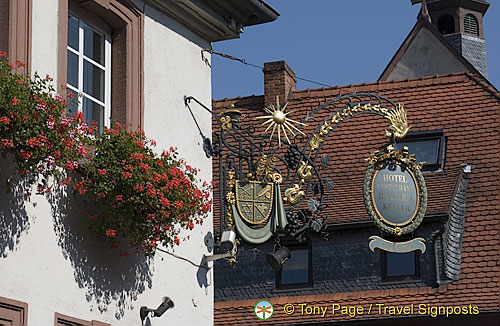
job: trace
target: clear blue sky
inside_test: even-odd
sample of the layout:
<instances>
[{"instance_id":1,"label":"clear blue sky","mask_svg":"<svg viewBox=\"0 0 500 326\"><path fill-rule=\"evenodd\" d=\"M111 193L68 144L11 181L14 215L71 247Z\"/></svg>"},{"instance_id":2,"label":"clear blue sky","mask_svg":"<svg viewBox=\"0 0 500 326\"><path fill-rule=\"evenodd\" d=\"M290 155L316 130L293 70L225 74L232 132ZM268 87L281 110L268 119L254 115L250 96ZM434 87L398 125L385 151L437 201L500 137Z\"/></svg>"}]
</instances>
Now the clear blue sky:
<instances>
[{"instance_id":1,"label":"clear blue sky","mask_svg":"<svg viewBox=\"0 0 500 326\"><path fill-rule=\"evenodd\" d=\"M248 62L260 66L265 62L285 60L298 76L334 86L376 81L386 66L415 24L420 4L412 6L409 0L265 0L281 14L275 22L245 28L239 39L213 43L214 50L232 55L244 59ZM263 94L263 74L261 69L252 67L214 55L212 59L212 93L214 99ZM489 80L496 88L500 88L500 2L490 0L490 7L484 17L484 31L487 49ZM297 89L317 88L322 86L298 80Z\"/></svg>"}]
</instances>

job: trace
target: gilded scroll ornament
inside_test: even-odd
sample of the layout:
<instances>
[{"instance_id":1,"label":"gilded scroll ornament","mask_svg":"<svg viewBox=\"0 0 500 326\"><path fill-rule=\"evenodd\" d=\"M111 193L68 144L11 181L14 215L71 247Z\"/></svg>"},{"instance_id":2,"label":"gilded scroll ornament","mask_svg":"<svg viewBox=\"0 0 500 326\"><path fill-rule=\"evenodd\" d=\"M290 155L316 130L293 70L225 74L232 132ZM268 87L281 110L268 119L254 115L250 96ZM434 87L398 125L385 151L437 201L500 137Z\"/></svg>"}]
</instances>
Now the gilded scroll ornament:
<instances>
[{"instance_id":1,"label":"gilded scroll ornament","mask_svg":"<svg viewBox=\"0 0 500 326\"><path fill-rule=\"evenodd\" d=\"M221 124L222 129L228 129L232 128L231 117L229 116L224 116L220 118Z\"/></svg>"},{"instance_id":2,"label":"gilded scroll ornament","mask_svg":"<svg viewBox=\"0 0 500 326\"><path fill-rule=\"evenodd\" d=\"M297 171L297 175L299 178L301 183L304 183L310 180L312 176L311 172L312 168L313 167L309 165L302 161L301 161L299 169Z\"/></svg>"},{"instance_id":3,"label":"gilded scroll ornament","mask_svg":"<svg viewBox=\"0 0 500 326\"><path fill-rule=\"evenodd\" d=\"M297 204L304 196L305 198L305 192L299 189L301 188L298 184L294 184L293 187L286 189L284 194L285 196L283 200L286 203L293 205Z\"/></svg>"},{"instance_id":4,"label":"gilded scroll ornament","mask_svg":"<svg viewBox=\"0 0 500 326\"><path fill-rule=\"evenodd\" d=\"M226 198L227 202L231 204L235 204L236 200L235 201L235 196L234 192L231 191L227 193Z\"/></svg>"},{"instance_id":5,"label":"gilded scroll ornament","mask_svg":"<svg viewBox=\"0 0 500 326\"><path fill-rule=\"evenodd\" d=\"M271 178L273 183L277 184L281 184L283 181L283 177L278 173L273 173L272 175L271 173Z\"/></svg>"},{"instance_id":6,"label":"gilded scroll ornament","mask_svg":"<svg viewBox=\"0 0 500 326\"><path fill-rule=\"evenodd\" d=\"M232 214L232 210L230 209L228 209L227 214L227 227L229 228L233 228L234 226L234 219Z\"/></svg>"},{"instance_id":7,"label":"gilded scroll ornament","mask_svg":"<svg viewBox=\"0 0 500 326\"><path fill-rule=\"evenodd\" d=\"M348 106L336 113L331 119L331 123L335 125L341 123L345 119L351 117L355 114L363 112L370 112L381 113L389 119L388 112L390 110L378 104L367 103L363 104L358 103L354 106Z\"/></svg>"},{"instance_id":8,"label":"gilded scroll ornament","mask_svg":"<svg viewBox=\"0 0 500 326\"><path fill-rule=\"evenodd\" d=\"M310 141L309 145L311 152L319 148L320 145L322 141L321 137L315 134Z\"/></svg>"},{"instance_id":9,"label":"gilded scroll ornament","mask_svg":"<svg viewBox=\"0 0 500 326\"><path fill-rule=\"evenodd\" d=\"M323 125L321 127L319 133L320 136L323 137L327 135L332 129L332 128L328 123L326 120Z\"/></svg>"},{"instance_id":10,"label":"gilded scroll ornament","mask_svg":"<svg viewBox=\"0 0 500 326\"><path fill-rule=\"evenodd\" d=\"M235 181L234 179L235 173L234 169L231 169L227 171L228 182L227 180L228 187L232 186L233 184L234 186Z\"/></svg>"},{"instance_id":11,"label":"gilded scroll ornament","mask_svg":"<svg viewBox=\"0 0 500 326\"><path fill-rule=\"evenodd\" d=\"M239 122L244 119L245 116L241 111L234 108L234 105L231 105L231 108L226 110L221 113L220 124L221 122L221 128L224 130L230 129L233 127L233 123L235 123Z\"/></svg>"},{"instance_id":12,"label":"gilded scroll ornament","mask_svg":"<svg viewBox=\"0 0 500 326\"><path fill-rule=\"evenodd\" d=\"M227 178L228 176L227 184L227 188L231 190L227 192L226 197L226 201L231 205L235 204L236 200L235 194L233 190L232 190L234 186L236 184L236 180L234 179L235 171L231 169L227 171ZM234 221L233 216L230 209L227 212L227 226L231 229L234 225Z\"/></svg>"}]
</instances>

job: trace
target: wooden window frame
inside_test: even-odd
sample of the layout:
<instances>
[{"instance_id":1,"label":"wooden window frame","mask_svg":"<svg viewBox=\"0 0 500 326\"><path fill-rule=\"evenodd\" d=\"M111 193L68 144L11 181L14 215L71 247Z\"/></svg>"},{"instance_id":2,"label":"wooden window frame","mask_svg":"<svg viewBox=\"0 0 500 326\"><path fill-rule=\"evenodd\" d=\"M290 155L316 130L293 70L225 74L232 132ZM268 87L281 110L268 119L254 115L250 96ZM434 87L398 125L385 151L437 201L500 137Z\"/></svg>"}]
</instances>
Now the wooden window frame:
<instances>
[{"instance_id":1,"label":"wooden window frame","mask_svg":"<svg viewBox=\"0 0 500 326\"><path fill-rule=\"evenodd\" d=\"M144 14L138 10L130 0L59 0L58 70L57 81L59 88L66 96L67 72L67 31L69 7L78 8L106 22L111 28L112 59L111 66L111 118L116 122L123 124L130 130L144 129L144 83L143 78L144 62L143 58L144 46Z\"/></svg>"},{"instance_id":2,"label":"wooden window frame","mask_svg":"<svg viewBox=\"0 0 500 326\"><path fill-rule=\"evenodd\" d=\"M61 314L56 312L55 314L54 323L55 326L111 326L111 324L104 323L96 320L88 321L81 319Z\"/></svg>"},{"instance_id":3,"label":"wooden window frame","mask_svg":"<svg viewBox=\"0 0 500 326\"><path fill-rule=\"evenodd\" d=\"M30 73L31 64L32 12L32 0L0 0L0 29L2 32L0 35L0 50L7 52L11 61L20 60L26 64L24 67L15 65L14 72L20 74Z\"/></svg>"},{"instance_id":4,"label":"wooden window frame","mask_svg":"<svg viewBox=\"0 0 500 326\"><path fill-rule=\"evenodd\" d=\"M27 303L2 297L0 297L0 323L2 320L2 318L14 318L16 315L20 317L19 324L12 324L15 326L26 326L28 323L28 305ZM2 312L10 312L10 315L3 315L1 310L5 310ZM13 319L9 320L6 321L13 321Z\"/></svg>"}]
</instances>

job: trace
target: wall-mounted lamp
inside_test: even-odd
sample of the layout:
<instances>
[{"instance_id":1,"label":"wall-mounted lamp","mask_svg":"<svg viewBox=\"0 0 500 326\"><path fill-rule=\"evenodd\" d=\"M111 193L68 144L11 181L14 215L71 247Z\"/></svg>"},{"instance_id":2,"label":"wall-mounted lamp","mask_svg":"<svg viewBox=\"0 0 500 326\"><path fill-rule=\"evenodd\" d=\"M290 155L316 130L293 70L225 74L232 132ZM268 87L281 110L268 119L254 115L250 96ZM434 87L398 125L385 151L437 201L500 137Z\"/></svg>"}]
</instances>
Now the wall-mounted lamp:
<instances>
[{"instance_id":1,"label":"wall-mounted lamp","mask_svg":"<svg viewBox=\"0 0 500 326\"><path fill-rule=\"evenodd\" d=\"M160 305L157 309L151 309L143 305L140 309L140 317L142 322L144 322L144 319L150 314L148 313L152 313L152 317L160 317L169 309L174 307L174 304L172 300L168 297L163 297L162 303Z\"/></svg>"},{"instance_id":2,"label":"wall-mounted lamp","mask_svg":"<svg viewBox=\"0 0 500 326\"><path fill-rule=\"evenodd\" d=\"M272 253L269 253L266 257L266 259L269 264L273 269L278 270L280 269L284 262L290 258L291 258L291 254L288 248L284 246L283 245L280 249Z\"/></svg>"}]
</instances>

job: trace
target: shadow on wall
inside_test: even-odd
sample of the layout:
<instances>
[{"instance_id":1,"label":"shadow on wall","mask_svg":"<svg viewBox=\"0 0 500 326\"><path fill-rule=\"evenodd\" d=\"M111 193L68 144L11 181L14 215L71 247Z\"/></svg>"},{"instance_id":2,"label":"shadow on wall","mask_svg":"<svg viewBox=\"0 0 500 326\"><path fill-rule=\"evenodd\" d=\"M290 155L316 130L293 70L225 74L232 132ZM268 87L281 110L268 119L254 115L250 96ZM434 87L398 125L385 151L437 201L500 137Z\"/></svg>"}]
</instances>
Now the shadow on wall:
<instances>
[{"instance_id":1,"label":"shadow on wall","mask_svg":"<svg viewBox=\"0 0 500 326\"><path fill-rule=\"evenodd\" d=\"M15 169L15 165L11 160L5 159L0 159L0 257L4 258L8 256L9 252L15 251L23 234L27 232L30 226L30 218L26 212L25 207L24 193L25 183L22 182ZM10 186L7 184L10 180Z\"/></svg>"},{"instance_id":2,"label":"shadow on wall","mask_svg":"<svg viewBox=\"0 0 500 326\"><path fill-rule=\"evenodd\" d=\"M210 270L204 266L205 260L203 256L202 256L199 264L198 265L200 266L197 271L196 275L199 287L204 288L206 293L208 293L208 287L212 284L209 284L210 276L207 277L207 274L209 274ZM214 248L214 239L212 234L210 231L205 235L204 239L204 243L208 251L209 255L214 253L212 253L212 252Z\"/></svg>"},{"instance_id":3,"label":"shadow on wall","mask_svg":"<svg viewBox=\"0 0 500 326\"><path fill-rule=\"evenodd\" d=\"M81 196L73 196L71 187L67 187L67 191L63 189L54 190L48 198L50 203L54 220L54 229L65 258L70 261L74 270L74 277L79 287L86 290L86 299L91 310L96 308L101 312L114 310L115 318L121 319L127 310L131 310L139 294L152 287L152 266L151 259L141 254L132 253L129 257L122 257L119 250L110 248L109 244L88 229L88 205L84 203Z\"/></svg>"}]
</instances>

